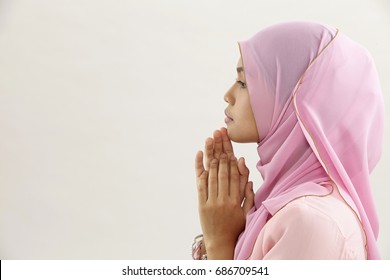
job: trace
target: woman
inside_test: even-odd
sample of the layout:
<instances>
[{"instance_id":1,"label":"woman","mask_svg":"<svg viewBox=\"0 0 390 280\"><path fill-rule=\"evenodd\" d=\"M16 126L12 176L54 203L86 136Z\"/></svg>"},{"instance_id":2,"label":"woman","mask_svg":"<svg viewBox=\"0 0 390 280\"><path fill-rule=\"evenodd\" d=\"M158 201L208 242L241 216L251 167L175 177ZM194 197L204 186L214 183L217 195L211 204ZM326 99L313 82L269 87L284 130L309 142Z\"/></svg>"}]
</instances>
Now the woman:
<instances>
[{"instance_id":1,"label":"woman","mask_svg":"<svg viewBox=\"0 0 390 280\"><path fill-rule=\"evenodd\" d=\"M384 106L378 77L373 60L367 50L334 28L314 22L290 22L273 25L257 33L249 40L238 42L241 55L237 65L238 79L223 97L228 104L225 111L227 128L214 132L214 137L206 140L205 155L199 150L195 158L198 192L199 212L203 235L196 239L193 246L194 259L379 259L380 255L376 243L378 232L378 220L372 196L369 175L379 160L382 151L384 123ZM241 143L256 142L260 159L256 166L263 178L263 183L257 192L253 193L253 183L248 181L249 171L243 158L236 160L230 140Z\"/></svg>"}]
</instances>

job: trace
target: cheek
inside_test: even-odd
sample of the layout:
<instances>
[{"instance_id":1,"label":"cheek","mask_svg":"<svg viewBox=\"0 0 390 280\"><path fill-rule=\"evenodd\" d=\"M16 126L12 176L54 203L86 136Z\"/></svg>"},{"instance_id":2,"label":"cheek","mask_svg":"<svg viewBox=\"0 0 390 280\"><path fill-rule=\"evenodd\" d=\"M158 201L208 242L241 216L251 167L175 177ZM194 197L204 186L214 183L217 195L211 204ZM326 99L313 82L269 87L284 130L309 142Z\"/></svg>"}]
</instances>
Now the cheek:
<instances>
[{"instance_id":1,"label":"cheek","mask_svg":"<svg viewBox=\"0 0 390 280\"><path fill-rule=\"evenodd\" d=\"M251 105L249 99L249 97L246 98L242 100L241 109L243 119L248 122L253 122L254 117L253 114Z\"/></svg>"},{"instance_id":2,"label":"cheek","mask_svg":"<svg viewBox=\"0 0 390 280\"><path fill-rule=\"evenodd\" d=\"M228 132L229 136L234 142L243 143L252 142L256 142L258 138L257 128L255 120L253 116L251 107L246 106L241 108L239 116L228 128Z\"/></svg>"},{"instance_id":3,"label":"cheek","mask_svg":"<svg viewBox=\"0 0 390 280\"><path fill-rule=\"evenodd\" d=\"M256 122L252 109L252 107L248 98L244 103L243 106L243 115L242 115L245 129L246 129L251 136L257 134L257 126Z\"/></svg>"},{"instance_id":4,"label":"cheek","mask_svg":"<svg viewBox=\"0 0 390 280\"><path fill-rule=\"evenodd\" d=\"M244 112L249 108L251 107L250 103L249 96L248 94L244 92L240 92L236 97L236 103L235 105L240 108L238 109L243 112Z\"/></svg>"},{"instance_id":5,"label":"cheek","mask_svg":"<svg viewBox=\"0 0 390 280\"><path fill-rule=\"evenodd\" d=\"M236 116L235 120L237 125L243 129L248 129L246 128L251 127L251 123L253 123L253 116L252 109L250 105L249 100L246 98L238 98L236 99L235 110Z\"/></svg>"}]
</instances>

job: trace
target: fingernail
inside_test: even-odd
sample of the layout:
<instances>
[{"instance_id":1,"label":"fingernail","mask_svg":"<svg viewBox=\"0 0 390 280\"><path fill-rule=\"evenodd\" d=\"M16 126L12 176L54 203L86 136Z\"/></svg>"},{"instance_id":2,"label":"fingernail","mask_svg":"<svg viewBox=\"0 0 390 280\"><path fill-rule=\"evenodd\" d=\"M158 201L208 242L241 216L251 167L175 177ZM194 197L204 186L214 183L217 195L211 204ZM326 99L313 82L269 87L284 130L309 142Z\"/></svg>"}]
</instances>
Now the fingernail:
<instances>
[{"instance_id":1,"label":"fingernail","mask_svg":"<svg viewBox=\"0 0 390 280\"><path fill-rule=\"evenodd\" d=\"M213 159L211 162L211 164L217 164L218 162L218 160L217 159Z\"/></svg>"},{"instance_id":2,"label":"fingernail","mask_svg":"<svg viewBox=\"0 0 390 280\"><path fill-rule=\"evenodd\" d=\"M226 159L227 157L227 155L223 153L220 155L220 159Z\"/></svg>"},{"instance_id":3,"label":"fingernail","mask_svg":"<svg viewBox=\"0 0 390 280\"><path fill-rule=\"evenodd\" d=\"M233 161L237 160L237 159L233 154L231 157L232 162Z\"/></svg>"}]
</instances>

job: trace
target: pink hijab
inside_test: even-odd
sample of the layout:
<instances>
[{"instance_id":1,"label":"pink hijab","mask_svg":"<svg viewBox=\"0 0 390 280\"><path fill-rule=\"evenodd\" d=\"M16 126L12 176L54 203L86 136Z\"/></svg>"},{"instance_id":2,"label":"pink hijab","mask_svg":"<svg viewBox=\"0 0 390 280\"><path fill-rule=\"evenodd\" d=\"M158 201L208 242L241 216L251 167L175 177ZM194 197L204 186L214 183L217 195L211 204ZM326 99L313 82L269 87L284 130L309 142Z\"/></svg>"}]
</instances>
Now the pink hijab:
<instances>
[{"instance_id":1,"label":"pink hijab","mask_svg":"<svg viewBox=\"0 0 390 280\"><path fill-rule=\"evenodd\" d=\"M290 22L273 25L257 33L248 40L238 42L243 63L250 99L260 138L257 149L260 157L257 167L263 178L263 184L255 195L255 207L248 213L245 231L240 235L235 250L235 259L247 259L251 254L256 240L261 230L269 218L290 201L303 195L328 195L336 185L343 198L360 218L366 235L367 259L379 259L380 255L376 242L378 235L378 220L371 191L369 176L380 157L383 144L384 122L384 104L377 72L372 58L366 49L343 34L336 29L322 24L310 22Z\"/></svg>"}]
</instances>

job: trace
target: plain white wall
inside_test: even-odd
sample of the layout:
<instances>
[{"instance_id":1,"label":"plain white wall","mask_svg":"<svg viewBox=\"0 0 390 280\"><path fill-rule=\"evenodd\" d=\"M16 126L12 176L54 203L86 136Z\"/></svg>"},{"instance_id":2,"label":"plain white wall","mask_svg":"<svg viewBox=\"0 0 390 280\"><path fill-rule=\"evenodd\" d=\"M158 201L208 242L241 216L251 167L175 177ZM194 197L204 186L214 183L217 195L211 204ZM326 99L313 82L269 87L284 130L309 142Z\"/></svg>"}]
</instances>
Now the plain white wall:
<instances>
[{"instance_id":1,"label":"plain white wall","mask_svg":"<svg viewBox=\"0 0 390 280\"><path fill-rule=\"evenodd\" d=\"M237 41L246 39L267 25L287 20L309 20L320 21L334 26L369 49L377 63L387 109L389 105L390 78L390 4L388 0L222 1L199 0L195 1L61 0L0 0L0 259L190 259L190 247L194 236L200 232L197 210L194 161L196 151L203 148L204 141L216 129L224 126L224 94L236 77L235 69L239 54ZM390 163L389 146L385 145L384 156L371 177L381 223L379 243L384 258L390 259L389 183L385 180ZM235 144L237 155L246 157L255 186L260 186L261 178L255 167L258 158L255 144ZM389 125L386 121L386 142L389 135Z\"/></svg>"}]
</instances>

